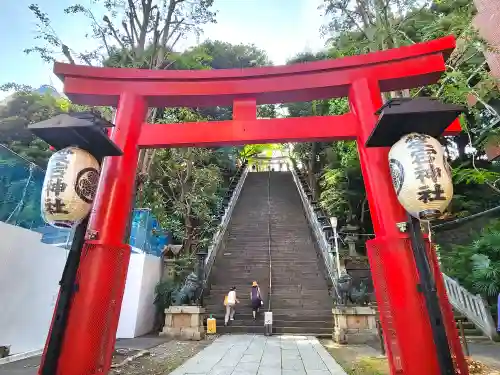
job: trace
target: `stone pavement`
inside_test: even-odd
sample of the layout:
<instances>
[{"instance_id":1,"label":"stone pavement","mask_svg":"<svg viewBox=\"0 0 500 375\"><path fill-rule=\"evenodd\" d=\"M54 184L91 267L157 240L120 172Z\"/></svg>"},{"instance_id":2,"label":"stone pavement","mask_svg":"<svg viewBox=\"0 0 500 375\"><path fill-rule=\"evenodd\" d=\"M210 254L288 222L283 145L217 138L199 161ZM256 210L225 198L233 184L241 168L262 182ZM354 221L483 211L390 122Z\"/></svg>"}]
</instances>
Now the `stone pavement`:
<instances>
[{"instance_id":1,"label":"stone pavement","mask_svg":"<svg viewBox=\"0 0 500 375\"><path fill-rule=\"evenodd\" d=\"M276 336L268 337L257 335L226 335L217 339L208 347L187 361L173 372L170 375L287 375L346 375L346 373L329 354L316 338L301 336Z\"/></svg>"}]
</instances>

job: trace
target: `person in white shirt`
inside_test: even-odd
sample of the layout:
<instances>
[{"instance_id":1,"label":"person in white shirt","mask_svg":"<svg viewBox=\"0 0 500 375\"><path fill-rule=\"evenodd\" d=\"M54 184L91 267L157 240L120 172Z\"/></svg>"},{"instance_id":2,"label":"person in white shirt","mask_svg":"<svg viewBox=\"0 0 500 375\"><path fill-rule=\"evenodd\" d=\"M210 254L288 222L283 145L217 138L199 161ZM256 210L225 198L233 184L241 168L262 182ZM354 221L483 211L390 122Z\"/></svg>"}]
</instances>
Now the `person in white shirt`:
<instances>
[{"instance_id":1,"label":"person in white shirt","mask_svg":"<svg viewBox=\"0 0 500 375\"><path fill-rule=\"evenodd\" d=\"M234 320L235 308L235 304L240 302L239 301L236 296L236 287L232 287L229 292L227 296L226 310L225 319L225 325L227 325L229 320L233 321Z\"/></svg>"}]
</instances>

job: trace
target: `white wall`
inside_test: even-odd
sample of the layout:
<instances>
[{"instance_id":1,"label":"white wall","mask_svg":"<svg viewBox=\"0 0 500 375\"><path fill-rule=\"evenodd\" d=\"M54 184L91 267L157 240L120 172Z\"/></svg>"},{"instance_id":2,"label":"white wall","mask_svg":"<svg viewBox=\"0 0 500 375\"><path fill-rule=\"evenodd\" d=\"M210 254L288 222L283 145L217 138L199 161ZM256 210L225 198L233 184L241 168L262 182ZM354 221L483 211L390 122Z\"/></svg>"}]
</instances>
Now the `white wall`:
<instances>
[{"instance_id":1,"label":"white wall","mask_svg":"<svg viewBox=\"0 0 500 375\"><path fill-rule=\"evenodd\" d=\"M127 278L118 328L117 333L117 338L131 338L140 336L150 332L153 328L155 312L154 301L154 289L160 278L161 266L161 262L160 258L146 254L132 254Z\"/></svg>"},{"instance_id":2,"label":"white wall","mask_svg":"<svg viewBox=\"0 0 500 375\"><path fill-rule=\"evenodd\" d=\"M36 350L43 347L50 324L59 289L59 282L66 259L67 251L61 248L41 243L41 234L0 222L0 345L11 345L11 354Z\"/></svg>"},{"instance_id":3,"label":"white wall","mask_svg":"<svg viewBox=\"0 0 500 375\"><path fill-rule=\"evenodd\" d=\"M41 243L41 234L0 222L0 345L11 345L11 355L43 348L52 317L59 289L59 283L67 256L67 251L61 248ZM149 332L153 326L154 308L153 304L154 288L160 277L160 258L142 254L132 254L129 268L117 337L134 337Z\"/></svg>"},{"instance_id":4,"label":"white wall","mask_svg":"<svg viewBox=\"0 0 500 375\"><path fill-rule=\"evenodd\" d=\"M135 332L135 337L149 333L153 329L156 309L153 304L154 300L154 290L161 277L161 259L158 257L150 255L144 255L144 261L143 274L141 283L141 287L139 295L140 297L138 305L137 318Z\"/></svg>"},{"instance_id":5,"label":"white wall","mask_svg":"<svg viewBox=\"0 0 500 375\"><path fill-rule=\"evenodd\" d=\"M143 271L144 258L145 254L131 254L125 289L117 332L117 338L130 338L135 337L135 330L137 318L137 313L140 296L140 289Z\"/></svg>"}]
</instances>

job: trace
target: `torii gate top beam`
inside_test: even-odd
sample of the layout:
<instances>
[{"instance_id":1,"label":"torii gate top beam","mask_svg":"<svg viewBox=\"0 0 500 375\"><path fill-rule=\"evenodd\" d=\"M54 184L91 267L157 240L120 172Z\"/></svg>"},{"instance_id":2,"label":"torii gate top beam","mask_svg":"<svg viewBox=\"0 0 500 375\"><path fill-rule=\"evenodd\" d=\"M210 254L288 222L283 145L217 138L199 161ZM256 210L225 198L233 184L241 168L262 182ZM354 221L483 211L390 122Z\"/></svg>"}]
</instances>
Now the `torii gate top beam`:
<instances>
[{"instance_id":1,"label":"torii gate top beam","mask_svg":"<svg viewBox=\"0 0 500 375\"><path fill-rule=\"evenodd\" d=\"M152 107L172 107L227 106L232 105L235 100L251 98L258 104L296 102L347 96L351 83L361 77L376 77L382 91L389 91L422 86L436 82L444 68L444 60L455 47L455 40L452 36L400 48L338 59L283 66L255 68L189 71L100 68L59 63L55 64L54 71L64 82L65 92L72 101L80 104L117 106L119 97L124 91L133 92L146 98L148 105Z\"/></svg>"}]
</instances>

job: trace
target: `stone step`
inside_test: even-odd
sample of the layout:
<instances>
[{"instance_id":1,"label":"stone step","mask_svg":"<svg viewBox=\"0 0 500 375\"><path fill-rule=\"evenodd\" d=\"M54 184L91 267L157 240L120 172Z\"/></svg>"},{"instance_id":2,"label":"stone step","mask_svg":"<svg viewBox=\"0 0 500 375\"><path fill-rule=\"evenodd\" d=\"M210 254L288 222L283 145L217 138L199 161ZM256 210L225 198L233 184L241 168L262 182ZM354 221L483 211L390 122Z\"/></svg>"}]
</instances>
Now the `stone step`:
<instances>
[{"instance_id":1,"label":"stone step","mask_svg":"<svg viewBox=\"0 0 500 375\"><path fill-rule=\"evenodd\" d=\"M306 321L323 322L327 322L331 324L333 320L331 310L320 312L313 314L314 315L308 314L306 318L302 315L297 317L289 314L280 313L276 313L276 310L273 310L273 321ZM206 307L207 317L211 314L215 319L223 321L225 314L225 310L218 306L213 309ZM241 310L236 309L235 319L237 320L246 321L253 320L252 313L250 309ZM264 312L267 310L266 308L260 311L260 317L263 319Z\"/></svg>"},{"instance_id":2,"label":"stone step","mask_svg":"<svg viewBox=\"0 0 500 375\"><path fill-rule=\"evenodd\" d=\"M332 319L328 320L297 320L281 318L282 319L277 319L273 315L273 327L290 327L313 328L322 328L326 327L328 328L333 327ZM234 326L264 326L264 320L263 313L259 313L254 321L252 316L247 316L243 318L238 315L234 318L236 319L230 323ZM224 325L224 314L217 314L212 316L216 318L216 324L218 327Z\"/></svg>"},{"instance_id":3,"label":"stone step","mask_svg":"<svg viewBox=\"0 0 500 375\"><path fill-rule=\"evenodd\" d=\"M279 335L282 334L290 334L305 335L328 338L331 338L333 329L328 327L324 328L298 327L273 327L273 334ZM242 326L228 325L227 327L223 326L217 326L217 333L221 334L242 333L264 334L265 330L264 326Z\"/></svg>"}]
</instances>

